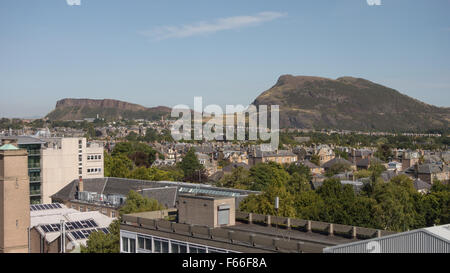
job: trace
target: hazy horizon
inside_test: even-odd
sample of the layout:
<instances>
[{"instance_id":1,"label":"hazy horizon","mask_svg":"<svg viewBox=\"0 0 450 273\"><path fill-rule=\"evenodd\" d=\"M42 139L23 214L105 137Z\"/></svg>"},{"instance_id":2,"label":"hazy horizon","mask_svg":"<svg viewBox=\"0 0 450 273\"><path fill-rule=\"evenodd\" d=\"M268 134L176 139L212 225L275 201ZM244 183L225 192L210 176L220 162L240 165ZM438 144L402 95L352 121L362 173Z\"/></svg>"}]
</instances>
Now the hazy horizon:
<instances>
[{"instance_id":1,"label":"hazy horizon","mask_svg":"<svg viewBox=\"0 0 450 273\"><path fill-rule=\"evenodd\" d=\"M363 78L388 87L428 104L443 107L450 107L450 18L448 14L450 2L443 0L432 1L382 0L380 5L369 6L366 0L332 1L231 1L225 3L201 0L195 2L179 1L144 1L92 0L70 1L63 0L43 1L5 0L0 11L0 91L3 97L0 101L0 117L35 118L43 117L55 108L57 100L66 98L115 99L148 107L163 106L172 107L178 104L192 105L194 96L202 96L206 104L248 105L260 94L274 85L279 76L283 74L317 76L335 79L344 76Z\"/></svg>"}]
</instances>

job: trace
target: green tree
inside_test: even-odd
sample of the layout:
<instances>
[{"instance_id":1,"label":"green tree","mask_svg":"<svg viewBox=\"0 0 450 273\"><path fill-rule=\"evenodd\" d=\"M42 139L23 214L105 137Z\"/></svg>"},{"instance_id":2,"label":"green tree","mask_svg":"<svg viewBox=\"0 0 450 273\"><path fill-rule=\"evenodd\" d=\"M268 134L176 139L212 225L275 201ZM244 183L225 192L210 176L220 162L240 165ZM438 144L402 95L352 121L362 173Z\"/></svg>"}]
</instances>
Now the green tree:
<instances>
[{"instance_id":1,"label":"green tree","mask_svg":"<svg viewBox=\"0 0 450 273\"><path fill-rule=\"evenodd\" d=\"M127 157L123 155L117 155L119 156L111 157L109 156L105 157L105 176L110 177L128 178L130 175L130 173L133 168L133 162Z\"/></svg>"},{"instance_id":2,"label":"green tree","mask_svg":"<svg viewBox=\"0 0 450 273\"><path fill-rule=\"evenodd\" d=\"M130 191L127 196L126 199L125 205L121 207L119 211L120 215L121 216L125 214L140 212L162 210L166 208L157 201L158 200L148 198L141 195L134 191Z\"/></svg>"},{"instance_id":3,"label":"green tree","mask_svg":"<svg viewBox=\"0 0 450 273\"><path fill-rule=\"evenodd\" d=\"M318 166L322 165L321 164L319 155L312 155L310 161L312 163Z\"/></svg>"},{"instance_id":4,"label":"green tree","mask_svg":"<svg viewBox=\"0 0 450 273\"><path fill-rule=\"evenodd\" d=\"M250 172L244 168L242 167L238 167L233 170L231 174L226 175L219 181L218 186L230 188L243 189L249 189L250 185L251 185L249 176Z\"/></svg>"},{"instance_id":5,"label":"green tree","mask_svg":"<svg viewBox=\"0 0 450 273\"><path fill-rule=\"evenodd\" d=\"M136 212L153 211L165 209L165 207L157 202L156 200L145 197L133 191L129 191L125 204L119 211L120 215L119 219L114 220L109 227L109 234L106 234L100 231L96 232L92 232L88 238L86 246L81 246L81 253L120 253L120 220L123 214L136 213Z\"/></svg>"},{"instance_id":6,"label":"green tree","mask_svg":"<svg viewBox=\"0 0 450 273\"><path fill-rule=\"evenodd\" d=\"M191 182L206 181L206 177L203 165L201 165L195 153L195 149L191 148L186 154L183 158L181 162L179 163L179 167L183 170L184 176L184 180L187 181Z\"/></svg>"},{"instance_id":7,"label":"green tree","mask_svg":"<svg viewBox=\"0 0 450 273\"><path fill-rule=\"evenodd\" d=\"M120 223L118 219L116 219L110 224L109 229L110 233L106 234L101 231L92 232L89 236L85 246L81 245L81 253L120 253L120 242L119 244L120 236Z\"/></svg>"},{"instance_id":8,"label":"green tree","mask_svg":"<svg viewBox=\"0 0 450 273\"><path fill-rule=\"evenodd\" d=\"M341 163L335 163L329 168L327 170L325 174L327 177L331 177L337 174L352 170L351 169L351 167L349 164Z\"/></svg>"}]
</instances>

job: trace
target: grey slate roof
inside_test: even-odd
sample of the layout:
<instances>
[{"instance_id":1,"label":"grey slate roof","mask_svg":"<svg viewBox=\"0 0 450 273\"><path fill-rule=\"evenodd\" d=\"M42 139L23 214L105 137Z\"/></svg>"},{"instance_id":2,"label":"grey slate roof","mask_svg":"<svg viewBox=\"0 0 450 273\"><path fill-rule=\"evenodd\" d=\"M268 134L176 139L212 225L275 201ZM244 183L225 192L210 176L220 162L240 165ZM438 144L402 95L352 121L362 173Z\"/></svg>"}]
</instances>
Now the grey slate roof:
<instances>
[{"instance_id":1,"label":"grey slate roof","mask_svg":"<svg viewBox=\"0 0 450 273\"><path fill-rule=\"evenodd\" d=\"M449 168L445 165L438 164L434 164L430 163L431 164L427 164L419 165L418 168L418 172L422 174L427 174L440 173L444 172L449 171Z\"/></svg>"},{"instance_id":2,"label":"grey slate roof","mask_svg":"<svg viewBox=\"0 0 450 273\"><path fill-rule=\"evenodd\" d=\"M1 139L5 139L12 140L17 139L17 144L21 145L34 144L44 144L47 142L40 140L40 139L28 136L0 136L0 141Z\"/></svg>"},{"instance_id":3,"label":"grey slate roof","mask_svg":"<svg viewBox=\"0 0 450 273\"><path fill-rule=\"evenodd\" d=\"M385 171L380 174L381 178L385 181L388 181L402 173L391 171Z\"/></svg>"},{"instance_id":4,"label":"grey slate roof","mask_svg":"<svg viewBox=\"0 0 450 273\"><path fill-rule=\"evenodd\" d=\"M366 158L356 161L356 166L361 167L367 167L371 165L372 164L383 164L384 162L379 159L375 157L369 157L371 158Z\"/></svg>"},{"instance_id":5,"label":"grey slate roof","mask_svg":"<svg viewBox=\"0 0 450 273\"><path fill-rule=\"evenodd\" d=\"M432 186L428 183L424 181L419 178L419 179L414 180L414 188L417 190L430 190Z\"/></svg>"},{"instance_id":6,"label":"grey slate roof","mask_svg":"<svg viewBox=\"0 0 450 273\"><path fill-rule=\"evenodd\" d=\"M249 169L251 168L246 164L244 163L232 163L222 168L223 172L231 172L236 168L241 167L248 170Z\"/></svg>"},{"instance_id":7,"label":"grey slate roof","mask_svg":"<svg viewBox=\"0 0 450 273\"><path fill-rule=\"evenodd\" d=\"M167 208L171 208L175 207L178 192L177 187L163 187L161 188L151 188L143 189L140 193L145 197L158 200L159 203L163 205Z\"/></svg>"},{"instance_id":8,"label":"grey slate roof","mask_svg":"<svg viewBox=\"0 0 450 273\"><path fill-rule=\"evenodd\" d=\"M267 157L274 157L291 156L297 156L293 152L289 150L285 150L271 151L266 151L256 150L254 156L254 157L258 158Z\"/></svg>"},{"instance_id":9,"label":"grey slate roof","mask_svg":"<svg viewBox=\"0 0 450 273\"><path fill-rule=\"evenodd\" d=\"M322 165L323 168L327 169L331 167L336 164L341 163L339 164L351 165L349 166L353 165L353 163L347 160L342 158L337 158L337 157L327 162Z\"/></svg>"},{"instance_id":10,"label":"grey slate roof","mask_svg":"<svg viewBox=\"0 0 450 273\"><path fill-rule=\"evenodd\" d=\"M193 192L203 193L220 196L233 196L237 198L243 198L252 193L258 193L260 192L214 187L207 185L190 183L166 181L152 181L107 177L103 178L83 179L83 190L86 192L94 192L106 195L127 195L130 190L141 192L145 189L151 189L155 191L145 193L152 196L161 203L171 204L173 196L178 197L174 193L174 187L178 192L195 193ZM54 200L58 200L67 201L76 199L77 189L79 180L75 179L51 197Z\"/></svg>"}]
</instances>

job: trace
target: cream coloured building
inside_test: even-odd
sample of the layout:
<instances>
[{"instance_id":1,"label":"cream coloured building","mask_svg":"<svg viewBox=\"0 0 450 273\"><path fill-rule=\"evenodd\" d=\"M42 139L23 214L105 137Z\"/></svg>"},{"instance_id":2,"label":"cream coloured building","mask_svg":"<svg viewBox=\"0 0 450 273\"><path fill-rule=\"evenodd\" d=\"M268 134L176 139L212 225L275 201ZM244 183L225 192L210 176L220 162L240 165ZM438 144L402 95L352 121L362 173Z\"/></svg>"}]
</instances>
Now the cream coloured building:
<instances>
[{"instance_id":1,"label":"cream coloured building","mask_svg":"<svg viewBox=\"0 0 450 273\"><path fill-rule=\"evenodd\" d=\"M72 181L80 177L87 178L104 178L103 146L95 143L87 143L86 138L48 138L42 140L46 142L41 151L42 185L42 203L51 203L51 196L60 190Z\"/></svg>"}]
</instances>

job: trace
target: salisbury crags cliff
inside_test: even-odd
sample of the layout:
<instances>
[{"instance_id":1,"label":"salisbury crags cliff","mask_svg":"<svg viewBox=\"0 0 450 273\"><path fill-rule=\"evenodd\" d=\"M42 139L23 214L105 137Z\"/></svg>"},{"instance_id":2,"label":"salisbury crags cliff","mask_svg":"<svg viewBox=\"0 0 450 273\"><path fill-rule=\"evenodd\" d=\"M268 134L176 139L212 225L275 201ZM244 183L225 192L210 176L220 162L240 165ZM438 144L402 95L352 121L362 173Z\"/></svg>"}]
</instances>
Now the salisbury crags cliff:
<instances>
[{"instance_id":1,"label":"salisbury crags cliff","mask_svg":"<svg viewBox=\"0 0 450 273\"><path fill-rule=\"evenodd\" d=\"M160 106L151 108L147 108L143 106L121 101L109 99L98 100L90 99L62 99L57 102L55 109L46 116L51 120L78 120L86 118L93 118L97 116L110 120L121 118L132 119L145 119L152 120L159 119L163 116L166 117L170 115L171 108Z\"/></svg>"}]
</instances>

